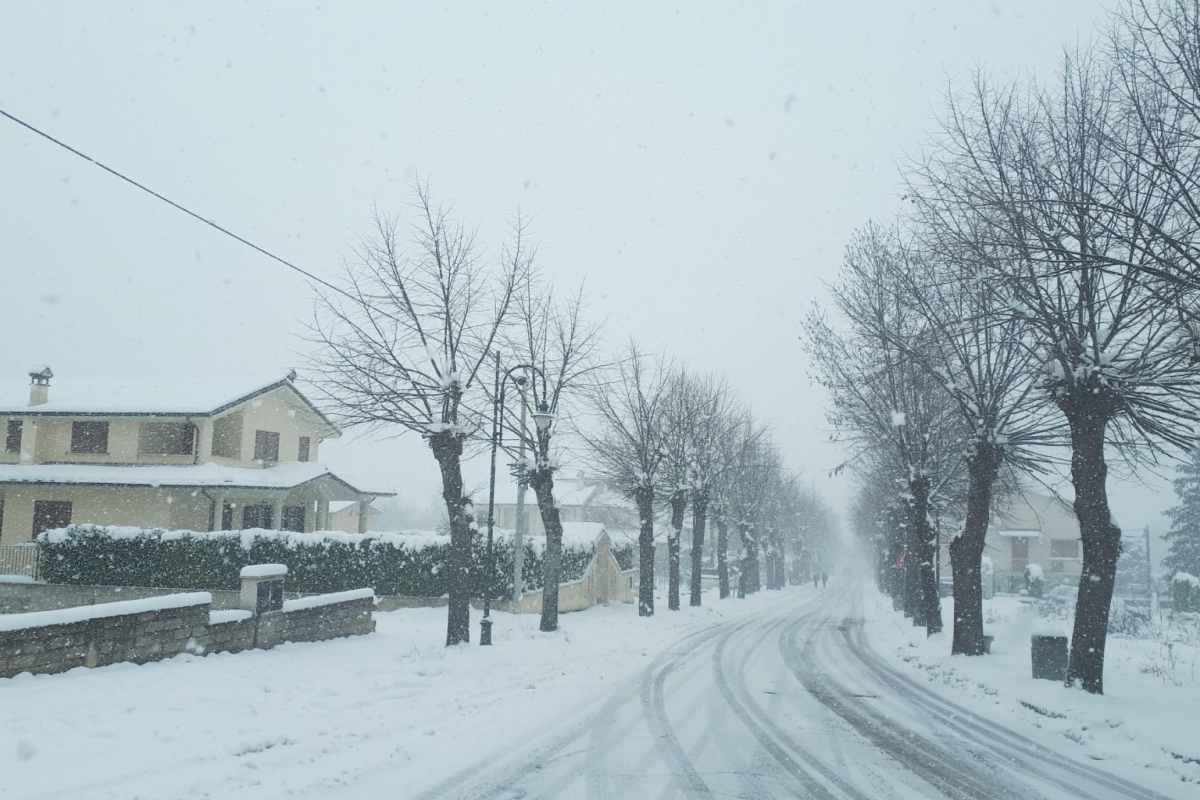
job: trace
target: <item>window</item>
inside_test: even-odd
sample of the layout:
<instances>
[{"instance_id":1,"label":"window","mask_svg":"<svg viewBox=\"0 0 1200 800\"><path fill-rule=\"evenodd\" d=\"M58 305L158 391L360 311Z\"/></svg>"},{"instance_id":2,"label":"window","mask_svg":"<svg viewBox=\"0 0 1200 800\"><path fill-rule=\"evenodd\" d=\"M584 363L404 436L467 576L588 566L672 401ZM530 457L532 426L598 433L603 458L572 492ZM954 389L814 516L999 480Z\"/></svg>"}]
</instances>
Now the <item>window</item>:
<instances>
[{"instance_id":1,"label":"window","mask_svg":"<svg viewBox=\"0 0 1200 800\"><path fill-rule=\"evenodd\" d=\"M108 443L109 423L94 421L77 421L72 423L71 441L70 452L81 454L105 454L108 450Z\"/></svg>"},{"instance_id":2,"label":"window","mask_svg":"<svg viewBox=\"0 0 1200 800\"><path fill-rule=\"evenodd\" d=\"M269 504L252 504L243 506L242 521L242 529L260 528L265 529L273 529L273 507Z\"/></svg>"},{"instance_id":3,"label":"window","mask_svg":"<svg viewBox=\"0 0 1200 800\"><path fill-rule=\"evenodd\" d=\"M165 422L148 422L142 424L139 434L139 452L144 454L161 455L193 455L194 427L191 423Z\"/></svg>"},{"instance_id":4,"label":"window","mask_svg":"<svg viewBox=\"0 0 1200 800\"><path fill-rule=\"evenodd\" d=\"M299 437L298 455L297 460L300 462L308 462L310 459L310 450L311 442L310 437L306 436Z\"/></svg>"},{"instance_id":5,"label":"window","mask_svg":"<svg viewBox=\"0 0 1200 800\"><path fill-rule=\"evenodd\" d=\"M1052 558L1079 558L1079 540L1051 540L1051 552L1050 554Z\"/></svg>"},{"instance_id":6,"label":"window","mask_svg":"<svg viewBox=\"0 0 1200 800\"><path fill-rule=\"evenodd\" d=\"M72 512L72 503L62 501L44 501L38 500L34 502L33 527L32 531L34 537L46 530L61 528L68 526L71 522Z\"/></svg>"},{"instance_id":7,"label":"window","mask_svg":"<svg viewBox=\"0 0 1200 800\"><path fill-rule=\"evenodd\" d=\"M298 506L286 506L283 508L282 521L282 526L283 530L297 532L304 532L305 526L305 508L302 504Z\"/></svg>"},{"instance_id":8,"label":"window","mask_svg":"<svg viewBox=\"0 0 1200 800\"><path fill-rule=\"evenodd\" d=\"M254 459L265 461L279 461L279 446L280 434L275 432L257 430L255 434L255 446Z\"/></svg>"},{"instance_id":9,"label":"window","mask_svg":"<svg viewBox=\"0 0 1200 800\"><path fill-rule=\"evenodd\" d=\"M22 436L23 430L23 422L20 420L9 420L7 424L5 451L9 453L19 453L21 449Z\"/></svg>"}]
</instances>

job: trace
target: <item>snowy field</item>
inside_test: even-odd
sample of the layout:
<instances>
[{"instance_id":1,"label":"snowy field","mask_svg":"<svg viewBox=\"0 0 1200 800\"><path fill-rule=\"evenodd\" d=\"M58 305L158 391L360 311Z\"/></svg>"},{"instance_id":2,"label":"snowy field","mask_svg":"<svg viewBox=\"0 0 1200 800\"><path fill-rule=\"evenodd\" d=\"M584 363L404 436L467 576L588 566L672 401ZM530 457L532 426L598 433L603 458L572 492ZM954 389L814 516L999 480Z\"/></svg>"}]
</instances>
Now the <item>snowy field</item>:
<instances>
[{"instance_id":1,"label":"snowy field","mask_svg":"<svg viewBox=\"0 0 1200 800\"><path fill-rule=\"evenodd\" d=\"M923 628L914 628L891 608L890 601L871 590L867 598L867 632L876 650L924 678L955 701L1074 758L1099 762L1110 772L1159 781L1195 783L1200 797L1200 736L1196 724L1200 713L1200 637L1191 629L1160 630L1146 638L1108 637L1104 678L1105 696L1094 696L1056 682L1032 679L1029 646L1030 635L1048 627L1064 628L1065 622L1042 620L1035 604L1010 595L985 601L985 632L995 637L990 656L971 658L949 655L949 639L954 601L943 599L944 634L927 638Z\"/></svg>"},{"instance_id":2,"label":"snowy field","mask_svg":"<svg viewBox=\"0 0 1200 800\"><path fill-rule=\"evenodd\" d=\"M375 635L317 643L288 644L271 651L181 657L141 666L125 664L48 676L24 675L0 681L0 796L8 800L69 797L105 798L358 797L405 797L488 754L500 754L548 725L600 700L681 636L723 620L740 617L797 600L792 592L767 592L744 601L705 599L709 606L669 613L662 598L657 617L639 621L634 606L600 607L562 617L560 632L540 634L537 617L496 614L495 647L443 648L446 609L410 609L378 614Z\"/></svg>"}]
</instances>

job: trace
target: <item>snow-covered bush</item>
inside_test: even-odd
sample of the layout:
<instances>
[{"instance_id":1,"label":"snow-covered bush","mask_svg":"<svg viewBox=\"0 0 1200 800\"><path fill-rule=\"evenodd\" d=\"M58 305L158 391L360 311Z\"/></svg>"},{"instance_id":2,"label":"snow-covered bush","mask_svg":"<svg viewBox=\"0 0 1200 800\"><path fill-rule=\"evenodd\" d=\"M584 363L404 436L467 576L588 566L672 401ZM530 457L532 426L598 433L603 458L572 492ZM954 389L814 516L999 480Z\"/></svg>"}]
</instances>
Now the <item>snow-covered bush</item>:
<instances>
[{"instance_id":1,"label":"snow-covered bush","mask_svg":"<svg viewBox=\"0 0 1200 800\"><path fill-rule=\"evenodd\" d=\"M1035 598L1042 598L1044 587L1044 573L1041 566L1036 563L1030 563L1025 567L1024 576L1026 593Z\"/></svg>"},{"instance_id":2,"label":"snow-covered bush","mask_svg":"<svg viewBox=\"0 0 1200 800\"><path fill-rule=\"evenodd\" d=\"M441 596L447 592L447 564L450 547L449 537L429 532L410 532L357 534L338 532L300 533L259 529L205 532L81 525L45 532L38 537L43 580L54 583L217 589L237 589L240 569L249 564L276 563L288 565L288 591L307 592L330 592L369 586L381 595ZM493 598L512 594L512 548L509 538L497 536L495 542L496 567L491 586ZM569 540L563 546L563 581L582 577L595 549L591 543ZM535 537L525 544L523 575L526 588L541 588L543 549ZM486 576L482 538L477 533L470 570L476 586L481 586Z\"/></svg>"},{"instance_id":3,"label":"snow-covered bush","mask_svg":"<svg viewBox=\"0 0 1200 800\"><path fill-rule=\"evenodd\" d=\"M1200 579L1190 573L1179 571L1174 574L1171 581L1172 608L1176 612L1200 612Z\"/></svg>"}]
</instances>

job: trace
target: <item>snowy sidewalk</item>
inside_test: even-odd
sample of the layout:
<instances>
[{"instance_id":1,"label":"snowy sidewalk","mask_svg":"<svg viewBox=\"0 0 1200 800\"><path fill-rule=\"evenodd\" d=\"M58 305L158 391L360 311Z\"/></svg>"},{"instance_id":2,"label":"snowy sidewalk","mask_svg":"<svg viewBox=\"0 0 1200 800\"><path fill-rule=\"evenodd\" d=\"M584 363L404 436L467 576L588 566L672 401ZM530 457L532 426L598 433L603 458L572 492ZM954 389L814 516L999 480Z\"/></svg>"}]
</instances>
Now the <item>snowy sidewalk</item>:
<instances>
[{"instance_id":1,"label":"snowy sidewalk","mask_svg":"<svg viewBox=\"0 0 1200 800\"><path fill-rule=\"evenodd\" d=\"M1108 771L1176 792L1181 785L1200 783L1200 747L1196 735L1196 719L1200 711L1200 649L1195 642L1167 647L1160 640L1108 637L1103 696L1096 696L1049 681L1031 679L1029 636L1043 624L1035 605L1010 596L985 601L985 632L995 637L991 655L975 658L949 655L953 600L944 598L942 609L946 632L927 638L924 628L915 628L881 595L870 587L865 598L866 631L874 649L898 668L920 676L953 701L1076 758L1097 761Z\"/></svg>"},{"instance_id":2,"label":"snowy sidewalk","mask_svg":"<svg viewBox=\"0 0 1200 800\"><path fill-rule=\"evenodd\" d=\"M0 792L7 800L84 796L89 798L312 797L406 796L471 762L506 750L602 696L687 632L801 600L814 591L806 588L760 594L742 601L706 595L703 608L668 613L664 597L654 618L638 619L635 606L599 607L561 617L561 630L551 635L537 632L538 617L496 614L494 647L443 648L446 609L410 609L378 614L377 634L320 643L284 645L274 650L175 659L141 666L126 664L49 676L22 676L0 681Z\"/></svg>"}]
</instances>

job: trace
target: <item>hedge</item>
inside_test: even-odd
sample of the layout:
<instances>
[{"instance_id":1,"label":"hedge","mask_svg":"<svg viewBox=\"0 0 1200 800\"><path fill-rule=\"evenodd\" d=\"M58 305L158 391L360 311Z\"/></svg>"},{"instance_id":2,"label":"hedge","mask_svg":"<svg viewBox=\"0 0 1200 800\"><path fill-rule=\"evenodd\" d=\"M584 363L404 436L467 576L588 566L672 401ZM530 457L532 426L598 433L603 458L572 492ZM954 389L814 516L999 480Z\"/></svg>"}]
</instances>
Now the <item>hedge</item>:
<instances>
[{"instance_id":1,"label":"hedge","mask_svg":"<svg viewBox=\"0 0 1200 800\"><path fill-rule=\"evenodd\" d=\"M282 563L288 566L287 590L305 593L329 592L369 586L381 595L441 596L447 593L446 567L449 551L448 537L423 532L405 533L354 534L335 532L299 533L258 529L239 531L196 532L80 525L42 533L38 538L42 580L52 583L138 586L191 589L237 589L241 567L261 563ZM512 595L512 542L503 536L494 539L496 571L491 584L493 598ZM566 542L563 547L562 582L582 578L595 548L578 542ZM522 577L527 590L542 588L542 554L534 541L526 542ZM485 575L483 537L475 534L471 565L473 583L481 596ZM618 561L632 556L619 547Z\"/></svg>"}]
</instances>

